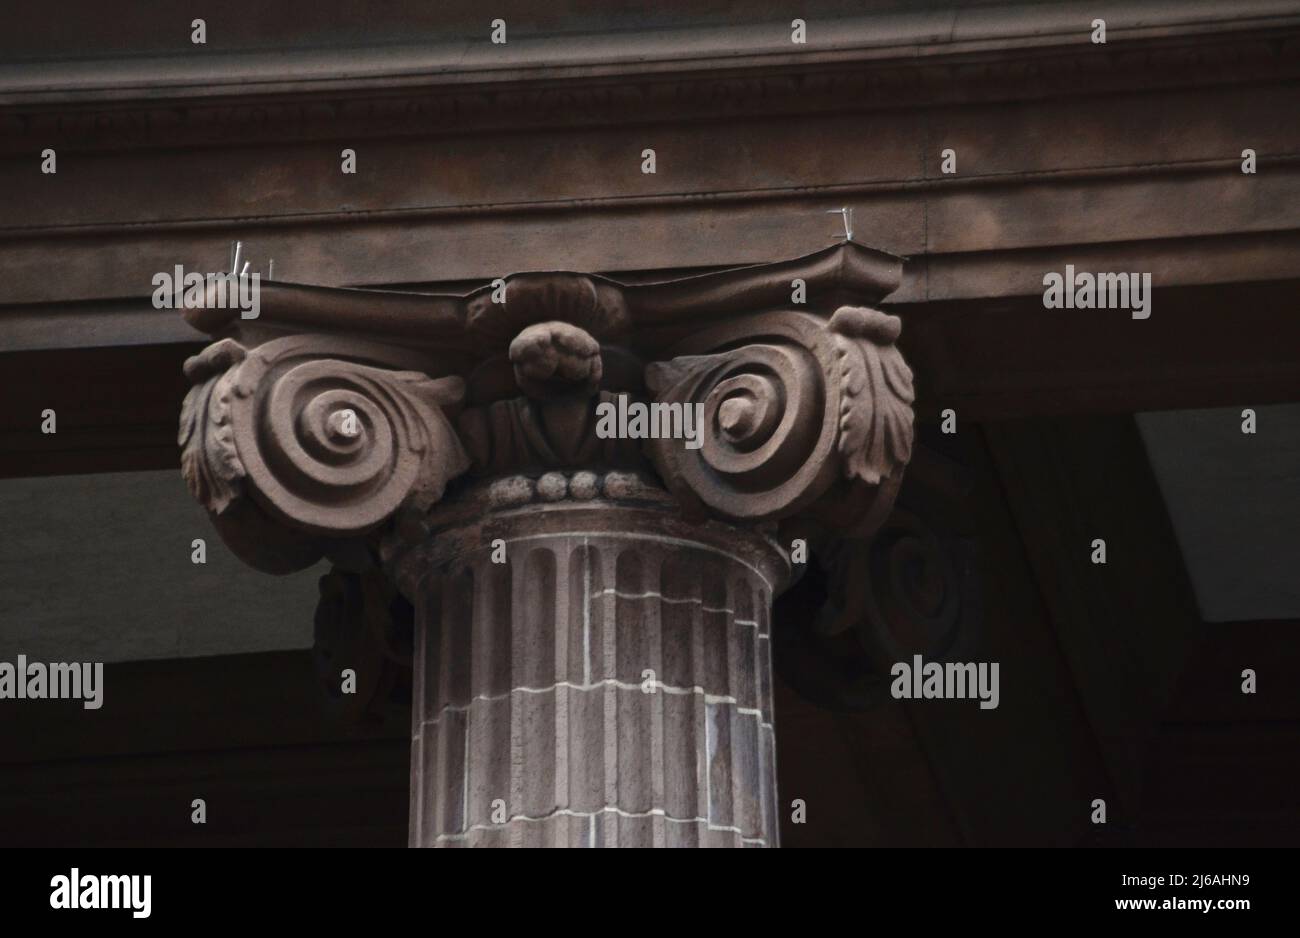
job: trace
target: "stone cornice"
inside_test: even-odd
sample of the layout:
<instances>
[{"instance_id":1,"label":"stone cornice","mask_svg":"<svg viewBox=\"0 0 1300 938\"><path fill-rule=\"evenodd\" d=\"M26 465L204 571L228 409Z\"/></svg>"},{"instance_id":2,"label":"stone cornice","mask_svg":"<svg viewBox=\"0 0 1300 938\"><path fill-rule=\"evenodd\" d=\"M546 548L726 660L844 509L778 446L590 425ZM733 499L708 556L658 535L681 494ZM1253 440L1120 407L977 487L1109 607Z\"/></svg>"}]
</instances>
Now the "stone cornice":
<instances>
[{"instance_id":1,"label":"stone cornice","mask_svg":"<svg viewBox=\"0 0 1300 938\"><path fill-rule=\"evenodd\" d=\"M574 126L653 119L661 114L677 120L723 114L825 111L1040 96L1295 75L1300 34L1300 11L1283 0L1245 0L1230 7L1197 1L1178 4L1033 5L869 15L822 21L818 40L792 47L787 23L535 38L519 36L503 47L488 43L235 53L72 61L39 61L0 67L0 125L9 148L25 148L33 141L99 148L226 144L235 128L243 142L336 137L342 134L436 134L497 127ZM1108 44L1096 47L1087 40L1092 17L1108 17Z\"/></svg>"},{"instance_id":2,"label":"stone cornice","mask_svg":"<svg viewBox=\"0 0 1300 938\"><path fill-rule=\"evenodd\" d=\"M1288 0L1239 0L1229 7L1216 0L1103 2L1093 3L1024 3L966 9L956 7L824 17L808 14L814 35L802 47L791 44L789 20L636 30L619 29L578 35L514 33L509 42L495 47L483 32L483 41L297 50L206 52L188 56L100 58L9 65L0 70L0 102L207 98L330 89L393 89L418 85L485 85L529 80L731 71L740 68L872 61L937 60L966 54L1087 45L1092 18L1108 19L1108 41L1115 43L1300 26L1300 11Z\"/></svg>"}]
</instances>

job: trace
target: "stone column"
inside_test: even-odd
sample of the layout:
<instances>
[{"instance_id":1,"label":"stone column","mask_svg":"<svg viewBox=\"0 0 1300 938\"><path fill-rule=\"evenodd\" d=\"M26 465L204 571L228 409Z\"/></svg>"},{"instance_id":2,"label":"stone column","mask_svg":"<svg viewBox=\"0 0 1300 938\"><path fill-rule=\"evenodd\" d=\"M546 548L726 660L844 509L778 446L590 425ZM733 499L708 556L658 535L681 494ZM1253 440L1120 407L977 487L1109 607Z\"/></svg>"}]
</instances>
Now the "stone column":
<instances>
[{"instance_id":1,"label":"stone column","mask_svg":"<svg viewBox=\"0 0 1300 938\"><path fill-rule=\"evenodd\" d=\"M411 846L775 846L775 767L768 612L774 588L788 580L789 564L781 548L763 535L727 525L682 523L668 494L627 473L548 473L536 480L516 476L446 504L461 520L438 530L428 549L403 560L412 577L422 575L415 642Z\"/></svg>"},{"instance_id":2,"label":"stone column","mask_svg":"<svg viewBox=\"0 0 1300 938\"><path fill-rule=\"evenodd\" d=\"M507 277L502 295L388 294L275 285L263 298L263 321L251 326L210 307L190 312L191 321L220 339L186 366L194 387L183 411L181 440L186 477L230 546L250 563L275 573L302 568L323 556L372 585L385 575L413 604L411 846L776 846L779 815L772 705L772 602L830 537L869 535L887 515L911 447L911 375L894 346L900 321L867 307L783 309L795 277L812 297L875 301L898 281L895 259L851 244L798 261L639 287L571 273ZM389 597L358 600L367 636ZM354 649L329 659L337 667L377 660ZM639 408L642 425L610 419Z\"/></svg>"}]
</instances>

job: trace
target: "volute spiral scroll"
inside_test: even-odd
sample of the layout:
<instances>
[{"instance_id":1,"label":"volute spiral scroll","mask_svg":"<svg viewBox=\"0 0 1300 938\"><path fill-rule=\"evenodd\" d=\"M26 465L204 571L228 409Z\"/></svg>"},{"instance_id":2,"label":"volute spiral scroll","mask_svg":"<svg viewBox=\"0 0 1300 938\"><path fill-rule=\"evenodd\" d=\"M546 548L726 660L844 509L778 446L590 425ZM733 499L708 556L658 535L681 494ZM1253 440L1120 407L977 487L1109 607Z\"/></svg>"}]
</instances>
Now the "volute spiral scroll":
<instances>
[{"instance_id":1,"label":"volute spiral scroll","mask_svg":"<svg viewBox=\"0 0 1300 938\"><path fill-rule=\"evenodd\" d=\"M817 504L827 497L850 508L837 520L865 536L864 520L875 526L885 516L912 450L912 376L894 344L902 323L895 317L866 308L842 307L829 320L802 312L777 312L737 318L682 343L675 358L646 367L645 382L661 405L703 405L703 440L699 449L687 449L680 440L649 440L647 452L667 484L686 505L732 520L758 523L784 519L817 505L817 516L836 521L837 509Z\"/></svg>"},{"instance_id":2,"label":"volute spiral scroll","mask_svg":"<svg viewBox=\"0 0 1300 938\"><path fill-rule=\"evenodd\" d=\"M838 710L867 710L889 700L890 666L918 655L927 661L960 661L969 658L981 642L984 592L979 571L978 542L953 495L911 476L889 516L871 538L826 538L812 551L808 572L776 605L777 628L774 661L785 682L817 705ZM934 461L934 450L920 450L921 458Z\"/></svg>"},{"instance_id":3,"label":"volute spiral scroll","mask_svg":"<svg viewBox=\"0 0 1300 938\"><path fill-rule=\"evenodd\" d=\"M278 338L250 350L224 339L191 362L186 371L199 383L188 395L181 428L182 461L191 490L216 518L224 536L229 526L220 522L239 514L243 523L258 515L280 524L299 539L325 543L366 534L407 503L423 508L440 498L448 481L466 470L470 462L443 409L456 409L464 393L460 378L431 379L420 370L421 356L374 344L306 335ZM255 565L263 566L244 552L257 550L242 539L230 546ZM293 567L310 563L322 552L303 549Z\"/></svg>"}]
</instances>

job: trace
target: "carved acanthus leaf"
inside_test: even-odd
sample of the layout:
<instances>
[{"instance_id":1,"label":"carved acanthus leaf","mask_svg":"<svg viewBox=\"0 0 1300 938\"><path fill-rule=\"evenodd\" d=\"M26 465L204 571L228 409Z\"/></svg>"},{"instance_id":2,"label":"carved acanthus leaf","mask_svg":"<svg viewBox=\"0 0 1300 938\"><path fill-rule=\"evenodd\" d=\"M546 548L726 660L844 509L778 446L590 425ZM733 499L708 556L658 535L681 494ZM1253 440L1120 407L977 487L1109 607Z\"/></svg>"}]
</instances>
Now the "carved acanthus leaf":
<instances>
[{"instance_id":1,"label":"carved acanthus leaf","mask_svg":"<svg viewBox=\"0 0 1300 938\"><path fill-rule=\"evenodd\" d=\"M185 397L182 407L178 440L181 450L182 473L193 496L213 513L222 514L242 492L242 482L246 473L237 451L230 419L233 368L245 359L246 349L232 340L225 338L185 361L184 372L194 385Z\"/></svg>"},{"instance_id":2,"label":"carved acanthus leaf","mask_svg":"<svg viewBox=\"0 0 1300 938\"><path fill-rule=\"evenodd\" d=\"M902 327L899 318L866 308L841 306L829 322L840 370L841 384L838 449L844 461L844 475L876 486L890 476L898 476L911 458L913 435L913 391L912 373L894 344Z\"/></svg>"}]
</instances>

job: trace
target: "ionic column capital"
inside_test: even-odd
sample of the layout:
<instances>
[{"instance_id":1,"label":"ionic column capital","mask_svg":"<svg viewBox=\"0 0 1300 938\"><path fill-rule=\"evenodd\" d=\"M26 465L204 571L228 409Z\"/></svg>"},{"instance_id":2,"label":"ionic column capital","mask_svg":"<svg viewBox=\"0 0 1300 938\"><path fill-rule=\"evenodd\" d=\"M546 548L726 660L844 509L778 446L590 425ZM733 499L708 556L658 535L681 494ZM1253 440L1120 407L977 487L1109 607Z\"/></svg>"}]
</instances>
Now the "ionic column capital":
<instances>
[{"instance_id":1,"label":"ionic column capital","mask_svg":"<svg viewBox=\"0 0 1300 938\"><path fill-rule=\"evenodd\" d=\"M900 321L872 307L898 284L901 263L888 255L848 243L800 259L659 283L626 285L606 277L565 272L516 274L462 296L324 288L263 281L258 319L213 306L186 311L190 321L217 341L185 365L192 384L181 418L182 467L191 489L237 554L258 568L281 573L378 540L380 534L433 509L447 490L516 475L537 478L547 471L626 471L657 475L688 517L751 525L814 523L861 536L875 529L887 513L912 448L912 375L896 346ZM650 427L602 427L602 416L629 405L646 409ZM671 418L679 433L650 437ZM682 415L694 439L682 439Z\"/></svg>"}]
</instances>

